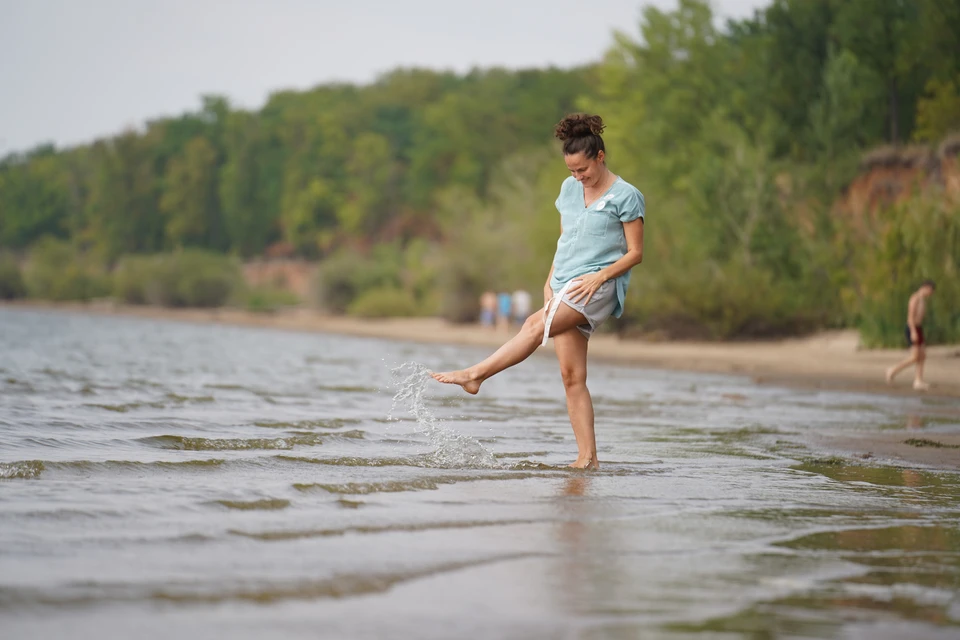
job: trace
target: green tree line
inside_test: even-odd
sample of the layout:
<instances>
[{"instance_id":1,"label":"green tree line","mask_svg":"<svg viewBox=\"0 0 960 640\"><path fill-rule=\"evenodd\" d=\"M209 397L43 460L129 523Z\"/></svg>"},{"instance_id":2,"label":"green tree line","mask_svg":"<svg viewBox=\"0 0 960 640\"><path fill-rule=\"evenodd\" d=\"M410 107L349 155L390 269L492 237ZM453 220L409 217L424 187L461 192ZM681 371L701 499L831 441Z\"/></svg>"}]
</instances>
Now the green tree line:
<instances>
[{"instance_id":1,"label":"green tree line","mask_svg":"<svg viewBox=\"0 0 960 640\"><path fill-rule=\"evenodd\" d=\"M43 295L31 262L72 251L73 272L89 275L74 297L117 292L116 273L151 272L135 256L200 251L246 260L272 249L319 261L318 300L329 310L370 315L442 313L453 319L472 318L480 290L523 288L540 291L560 227L553 203L565 170L551 136L553 124L570 111L589 110L605 117L611 167L644 191L648 205L647 250L619 330L725 338L787 334L831 326L860 326L868 343L893 344L900 336L901 298L920 276L939 279L933 339L960 341L960 313L949 308L960 254L960 207L934 192L883 211L864 224L845 217L834 204L857 171L864 151L879 145L927 144L936 163L956 158L955 147L941 142L960 129L960 0L776 0L749 18L719 24L707 1L680 0L674 10L644 9L638 30L618 32L602 61L578 69L478 70L463 74L400 68L365 86L334 84L274 94L259 111L236 109L223 97L205 96L199 110L67 150L44 146L0 160L0 248L26 260L23 283L5 289Z\"/></svg>"}]
</instances>

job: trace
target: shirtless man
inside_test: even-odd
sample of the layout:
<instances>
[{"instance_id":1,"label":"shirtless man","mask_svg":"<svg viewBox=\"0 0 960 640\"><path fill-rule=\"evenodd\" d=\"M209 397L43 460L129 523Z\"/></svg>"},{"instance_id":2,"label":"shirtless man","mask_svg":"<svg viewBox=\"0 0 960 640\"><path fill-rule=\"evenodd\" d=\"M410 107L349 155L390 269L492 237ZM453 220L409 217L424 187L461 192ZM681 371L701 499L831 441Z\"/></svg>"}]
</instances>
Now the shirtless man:
<instances>
[{"instance_id":1,"label":"shirtless man","mask_svg":"<svg viewBox=\"0 0 960 640\"><path fill-rule=\"evenodd\" d=\"M923 380L923 373L925 358L925 340L922 325L926 310L926 301L936 288L933 280L926 280L921 285L910 297L908 307L906 332L906 337L911 349L910 356L898 364L887 369L886 378L888 385L892 383L895 376L902 370L915 363L915 376L913 386L914 390L924 390L929 389L929 385Z\"/></svg>"}]
</instances>

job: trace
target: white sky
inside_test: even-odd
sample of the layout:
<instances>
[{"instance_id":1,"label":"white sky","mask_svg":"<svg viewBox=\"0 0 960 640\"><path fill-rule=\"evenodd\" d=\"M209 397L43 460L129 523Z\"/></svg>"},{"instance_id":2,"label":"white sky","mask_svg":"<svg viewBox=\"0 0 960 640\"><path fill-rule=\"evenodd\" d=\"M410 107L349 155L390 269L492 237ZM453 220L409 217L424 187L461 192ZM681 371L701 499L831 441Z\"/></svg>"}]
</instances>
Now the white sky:
<instances>
[{"instance_id":1,"label":"white sky","mask_svg":"<svg viewBox=\"0 0 960 640\"><path fill-rule=\"evenodd\" d=\"M160 116L176 115L198 107L200 94L224 94L237 106L259 108L270 93L279 89L303 89L334 80L365 83L400 65L464 71L476 66L537 67L552 65L567 67L598 60L610 45L613 28L637 35L641 6L649 3L668 10L676 5L673 0L0 0L0 156L50 140L60 146L86 142ZM716 12L723 17L745 17L771 0L712 0Z\"/></svg>"}]
</instances>

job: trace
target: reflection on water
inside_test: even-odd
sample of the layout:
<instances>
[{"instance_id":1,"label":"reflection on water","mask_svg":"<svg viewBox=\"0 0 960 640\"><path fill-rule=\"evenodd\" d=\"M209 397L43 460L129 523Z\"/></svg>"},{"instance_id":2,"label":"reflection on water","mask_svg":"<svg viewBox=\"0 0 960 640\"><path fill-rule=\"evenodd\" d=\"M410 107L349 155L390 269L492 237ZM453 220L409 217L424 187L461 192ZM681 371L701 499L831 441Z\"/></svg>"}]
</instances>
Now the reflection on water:
<instances>
[{"instance_id":1,"label":"reflection on water","mask_svg":"<svg viewBox=\"0 0 960 640\"><path fill-rule=\"evenodd\" d=\"M590 365L603 470L590 474L566 469L576 452L554 359L537 357L489 382L477 398L426 380L425 369L446 369L481 355L471 349L234 328L0 310L0 597L0 620L6 637L403 637L740 638L955 637L960 623L960 478L956 472L862 464L813 452L814 436L897 430L934 441L937 433L960 430L960 402L760 387L743 378Z\"/></svg>"},{"instance_id":2,"label":"reflection on water","mask_svg":"<svg viewBox=\"0 0 960 640\"><path fill-rule=\"evenodd\" d=\"M698 625L673 625L673 630L691 632L733 632L756 638L779 637L783 635L830 638L844 637L844 627L873 626L880 620L896 620L913 622L911 635L885 636L882 631L874 634L884 637L940 637L935 630L940 627L953 627L955 634L960 626L956 614L957 598L960 587L960 532L956 527L903 525L873 529L853 529L816 533L784 542L779 545L795 551L802 557L840 560L865 567L861 572L827 581L808 591L768 601L732 615L712 619Z\"/></svg>"}]
</instances>

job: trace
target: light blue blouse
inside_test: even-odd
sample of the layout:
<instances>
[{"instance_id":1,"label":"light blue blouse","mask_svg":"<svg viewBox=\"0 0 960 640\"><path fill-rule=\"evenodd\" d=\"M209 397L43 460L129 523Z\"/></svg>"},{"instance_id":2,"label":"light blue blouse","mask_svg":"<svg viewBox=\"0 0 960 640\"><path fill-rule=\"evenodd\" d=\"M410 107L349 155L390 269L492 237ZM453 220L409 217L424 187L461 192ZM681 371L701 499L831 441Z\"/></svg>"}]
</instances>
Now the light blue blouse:
<instances>
[{"instance_id":1,"label":"light blue blouse","mask_svg":"<svg viewBox=\"0 0 960 640\"><path fill-rule=\"evenodd\" d=\"M584 203L583 185L571 176L563 182L556 206L561 216L562 232L557 244L551 287L555 294L570 280L588 273L596 272L614 263L626 254L627 246L622 223L644 217L645 202L642 193L632 185L618 177L604 195L587 208ZM630 275L630 271L616 278L618 303L613 312L614 317L620 317L624 308L624 302Z\"/></svg>"}]
</instances>

